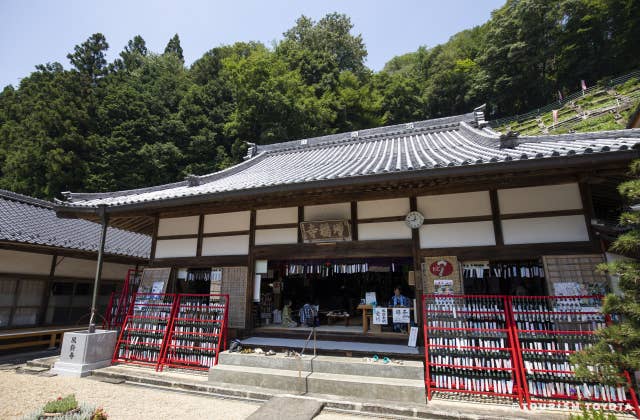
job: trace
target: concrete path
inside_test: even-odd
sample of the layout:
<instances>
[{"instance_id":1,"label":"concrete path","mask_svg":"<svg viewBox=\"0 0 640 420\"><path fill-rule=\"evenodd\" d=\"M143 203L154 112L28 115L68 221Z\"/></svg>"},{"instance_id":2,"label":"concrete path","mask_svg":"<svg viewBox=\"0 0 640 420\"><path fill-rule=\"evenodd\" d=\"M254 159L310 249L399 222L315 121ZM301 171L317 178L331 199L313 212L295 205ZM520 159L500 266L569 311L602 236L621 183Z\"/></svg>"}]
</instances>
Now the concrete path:
<instances>
[{"instance_id":1,"label":"concrete path","mask_svg":"<svg viewBox=\"0 0 640 420\"><path fill-rule=\"evenodd\" d=\"M311 420L321 412L324 404L317 400L300 398L276 396L270 399L251 415L246 420Z\"/></svg>"}]
</instances>

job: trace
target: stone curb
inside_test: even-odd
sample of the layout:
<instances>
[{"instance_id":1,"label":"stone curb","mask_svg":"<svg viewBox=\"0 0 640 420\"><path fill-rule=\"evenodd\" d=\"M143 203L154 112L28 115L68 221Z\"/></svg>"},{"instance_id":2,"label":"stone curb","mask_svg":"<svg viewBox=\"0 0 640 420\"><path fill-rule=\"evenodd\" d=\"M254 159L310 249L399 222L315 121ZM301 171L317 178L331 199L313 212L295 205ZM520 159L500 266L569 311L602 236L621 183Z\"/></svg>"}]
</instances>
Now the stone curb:
<instances>
[{"instance_id":1,"label":"stone curb","mask_svg":"<svg viewBox=\"0 0 640 420\"><path fill-rule=\"evenodd\" d=\"M487 415L462 412L458 410L446 411L435 409L406 408L381 404L335 400L315 397L290 394L277 394L297 398L313 399L322 402L325 408L332 411L356 414L422 419L457 419L480 420L529 419L534 417L533 413L521 416L514 416L515 413L502 413L495 415ZM121 379L133 384L150 385L156 387L169 388L182 391L203 393L224 398L230 398L265 402L276 394L227 388L214 385L206 385L189 382L116 372L101 369L93 372L93 376ZM545 414L548 419L556 416L548 416L549 412ZM566 414L561 417L566 419Z\"/></svg>"}]
</instances>

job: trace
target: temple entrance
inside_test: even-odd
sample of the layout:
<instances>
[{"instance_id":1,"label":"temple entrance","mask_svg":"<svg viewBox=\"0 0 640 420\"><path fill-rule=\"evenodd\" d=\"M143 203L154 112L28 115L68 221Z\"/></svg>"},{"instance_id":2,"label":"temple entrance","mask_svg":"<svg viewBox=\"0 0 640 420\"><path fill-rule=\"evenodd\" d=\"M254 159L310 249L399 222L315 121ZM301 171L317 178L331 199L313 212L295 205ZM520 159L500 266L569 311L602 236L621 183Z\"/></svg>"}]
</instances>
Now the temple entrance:
<instances>
[{"instance_id":1,"label":"temple entrance","mask_svg":"<svg viewBox=\"0 0 640 420\"><path fill-rule=\"evenodd\" d=\"M282 336L296 336L315 327L318 333L351 335L353 339L375 336L379 338L390 337L406 341L411 325L415 325L415 285L412 280L413 262L411 258L372 258L368 259L334 259L324 260L269 261L266 272L260 275L260 300L253 305L253 319L254 331L267 332ZM393 307L404 307L409 318L402 324L393 322ZM374 308L384 308L386 313L386 323L380 317L381 309L377 310L378 318L374 319ZM397 287L400 296L394 298Z\"/></svg>"}]
</instances>

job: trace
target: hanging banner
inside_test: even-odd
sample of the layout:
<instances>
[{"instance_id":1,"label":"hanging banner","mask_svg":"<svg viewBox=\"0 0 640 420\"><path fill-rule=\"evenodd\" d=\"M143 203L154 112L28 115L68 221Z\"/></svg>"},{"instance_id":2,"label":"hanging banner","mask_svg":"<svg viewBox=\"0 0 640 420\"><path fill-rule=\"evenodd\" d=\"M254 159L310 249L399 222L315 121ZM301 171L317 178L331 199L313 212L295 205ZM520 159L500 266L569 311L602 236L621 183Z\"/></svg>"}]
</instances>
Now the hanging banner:
<instances>
[{"instance_id":1,"label":"hanging banner","mask_svg":"<svg viewBox=\"0 0 640 420\"><path fill-rule=\"evenodd\" d=\"M416 347L417 341L418 331L418 327L411 327L410 330L408 344L409 347Z\"/></svg>"},{"instance_id":2,"label":"hanging banner","mask_svg":"<svg viewBox=\"0 0 640 420\"><path fill-rule=\"evenodd\" d=\"M389 310L385 307L375 307L377 308L373 308L373 324L376 325L387 325L388 323L388 316L387 311Z\"/></svg>"}]
</instances>

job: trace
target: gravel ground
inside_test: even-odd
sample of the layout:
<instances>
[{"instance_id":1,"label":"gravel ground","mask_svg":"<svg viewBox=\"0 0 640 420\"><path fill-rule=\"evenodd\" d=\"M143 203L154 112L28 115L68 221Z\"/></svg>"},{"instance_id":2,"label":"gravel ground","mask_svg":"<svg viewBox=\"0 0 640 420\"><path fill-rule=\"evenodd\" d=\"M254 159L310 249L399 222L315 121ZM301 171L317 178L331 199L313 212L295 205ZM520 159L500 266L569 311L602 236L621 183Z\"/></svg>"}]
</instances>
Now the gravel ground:
<instances>
[{"instance_id":1,"label":"gravel ground","mask_svg":"<svg viewBox=\"0 0 640 420\"><path fill-rule=\"evenodd\" d=\"M78 401L105 408L111 420L129 419L144 420L148 419L159 420L165 419L173 420L201 418L206 419L244 419L259 408L258 404L249 402L216 398L122 384L112 384L86 378L82 379L66 377L49 377L26 374L18 374L7 365L0 369L0 419L20 419L42 407L47 401L74 393ZM324 411L313 420L362 420L368 417Z\"/></svg>"},{"instance_id":2,"label":"gravel ground","mask_svg":"<svg viewBox=\"0 0 640 420\"><path fill-rule=\"evenodd\" d=\"M48 400L74 393L79 402L84 402L92 405L104 407L110 419L140 419L169 419L173 420L198 418L207 419L244 419L259 408L258 404L242 401L218 399L204 396L192 395L126 385L105 383L94 380L64 377L47 377L16 373L12 371L0 371L0 419L19 419L43 406Z\"/></svg>"}]
</instances>

